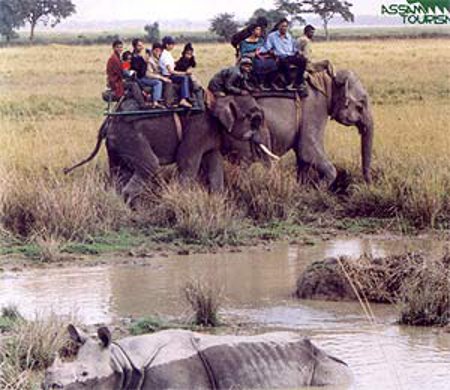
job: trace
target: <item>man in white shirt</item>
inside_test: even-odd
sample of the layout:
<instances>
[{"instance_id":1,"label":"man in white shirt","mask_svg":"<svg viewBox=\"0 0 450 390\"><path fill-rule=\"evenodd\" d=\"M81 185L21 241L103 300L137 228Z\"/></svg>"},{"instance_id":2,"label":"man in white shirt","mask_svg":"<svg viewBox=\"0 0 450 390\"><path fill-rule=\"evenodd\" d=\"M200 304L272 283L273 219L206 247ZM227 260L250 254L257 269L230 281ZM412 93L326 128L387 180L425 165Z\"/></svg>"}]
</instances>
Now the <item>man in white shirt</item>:
<instances>
[{"instance_id":1,"label":"man in white shirt","mask_svg":"<svg viewBox=\"0 0 450 390\"><path fill-rule=\"evenodd\" d=\"M173 38L169 36L163 37L162 44L164 49L160 57L159 61L159 65L163 76L168 77L175 83L180 85L180 100L179 105L188 108L192 108L192 104L187 100L190 96L190 82L189 77L191 72L189 70L185 72L175 71L175 62L171 52L175 46L175 42Z\"/></svg>"}]
</instances>

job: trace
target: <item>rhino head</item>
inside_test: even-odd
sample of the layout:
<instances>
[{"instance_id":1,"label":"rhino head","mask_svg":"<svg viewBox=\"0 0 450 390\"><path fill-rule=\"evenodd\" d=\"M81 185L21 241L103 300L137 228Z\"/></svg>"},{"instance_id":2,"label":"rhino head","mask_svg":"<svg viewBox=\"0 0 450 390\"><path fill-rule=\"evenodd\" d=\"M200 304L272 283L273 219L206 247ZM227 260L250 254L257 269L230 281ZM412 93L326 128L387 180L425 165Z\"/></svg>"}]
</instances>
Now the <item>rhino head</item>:
<instances>
[{"instance_id":1,"label":"rhino head","mask_svg":"<svg viewBox=\"0 0 450 390\"><path fill-rule=\"evenodd\" d=\"M62 362L58 356L51 367L47 369L42 387L45 390L55 389L74 390L82 389L86 390L93 389L99 390L127 388L130 381L133 376L133 366L119 346L111 342L111 334L107 327L103 327L99 328L97 334L98 340L89 337L73 325L69 325L68 329L70 337L79 347L76 357L72 361Z\"/></svg>"}]
</instances>

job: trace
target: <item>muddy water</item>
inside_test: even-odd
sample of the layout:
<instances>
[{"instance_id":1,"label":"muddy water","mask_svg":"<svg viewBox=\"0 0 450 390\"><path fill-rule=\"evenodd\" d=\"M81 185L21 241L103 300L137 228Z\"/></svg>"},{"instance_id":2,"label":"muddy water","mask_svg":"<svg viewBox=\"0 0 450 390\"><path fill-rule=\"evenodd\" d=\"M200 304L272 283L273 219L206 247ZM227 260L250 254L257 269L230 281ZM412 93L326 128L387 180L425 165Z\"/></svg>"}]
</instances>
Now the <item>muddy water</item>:
<instances>
[{"instance_id":1,"label":"muddy water","mask_svg":"<svg viewBox=\"0 0 450 390\"><path fill-rule=\"evenodd\" d=\"M179 315L187 311L179 291L188 279L201 278L221 286L227 299L224 316L270 329L295 329L313 338L316 344L347 362L355 373L355 382L350 389L450 389L450 334L428 329L395 326L395 308L382 305L374 305L375 323L370 324L356 303L339 303L299 301L291 297L297 277L312 261L338 255L358 256L366 252L377 256L401 252L407 249L442 250L444 244L423 240L407 240L341 239L306 247L281 245L270 251L252 250L240 253L209 255L175 256L169 258L151 259L143 265L106 266L50 269L0 274L0 306L14 302L25 315L30 316L37 311L46 312L51 310L61 314L74 313L87 324L110 322L117 318L131 315L136 317L150 314Z\"/></svg>"}]
</instances>

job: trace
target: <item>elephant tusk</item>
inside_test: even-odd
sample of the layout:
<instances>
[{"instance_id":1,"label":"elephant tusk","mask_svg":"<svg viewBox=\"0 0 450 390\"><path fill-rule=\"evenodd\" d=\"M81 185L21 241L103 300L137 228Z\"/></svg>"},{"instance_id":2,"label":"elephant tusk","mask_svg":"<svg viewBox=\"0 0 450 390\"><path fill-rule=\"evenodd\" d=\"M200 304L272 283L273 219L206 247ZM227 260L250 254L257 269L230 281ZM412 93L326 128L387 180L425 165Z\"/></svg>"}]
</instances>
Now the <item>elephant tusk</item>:
<instances>
[{"instance_id":1,"label":"elephant tusk","mask_svg":"<svg viewBox=\"0 0 450 390\"><path fill-rule=\"evenodd\" d=\"M264 144L260 144L258 145L262 152L264 152L267 156L276 161L279 161L280 159L280 157L271 152Z\"/></svg>"}]
</instances>

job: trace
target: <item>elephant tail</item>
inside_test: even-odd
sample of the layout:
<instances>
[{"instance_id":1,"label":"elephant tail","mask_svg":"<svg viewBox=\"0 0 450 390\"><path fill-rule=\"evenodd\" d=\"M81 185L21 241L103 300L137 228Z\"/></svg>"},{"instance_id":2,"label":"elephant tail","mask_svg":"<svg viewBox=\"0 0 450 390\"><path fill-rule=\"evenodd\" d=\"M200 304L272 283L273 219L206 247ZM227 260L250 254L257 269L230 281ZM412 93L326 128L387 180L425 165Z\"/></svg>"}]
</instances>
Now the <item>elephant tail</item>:
<instances>
[{"instance_id":1,"label":"elephant tail","mask_svg":"<svg viewBox=\"0 0 450 390\"><path fill-rule=\"evenodd\" d=\"M104 121L101 126L98 133L97 141L96 145L94 149L88 157L80 162L69 168L64 168L63 172L66 175L70 173L74 170L86 164L95 158L95 157L98 153L101 147L101 145L107 134L107 129L110 121L109 117L104 120Z\"/></svg>"}]
</instances>

